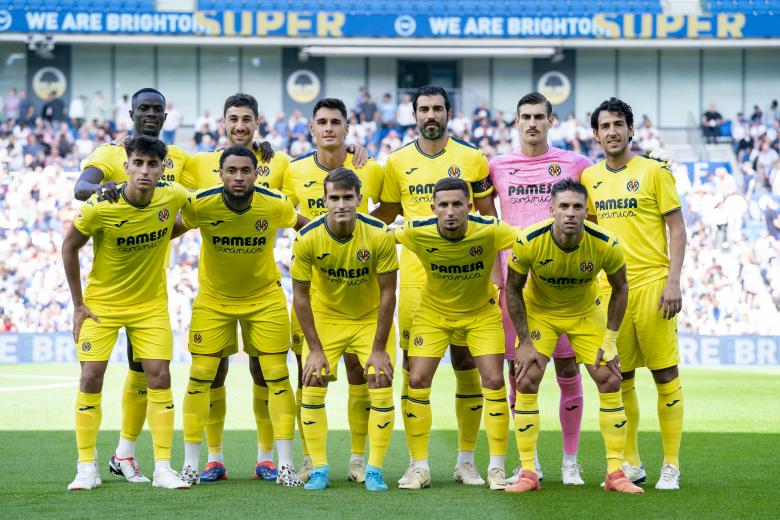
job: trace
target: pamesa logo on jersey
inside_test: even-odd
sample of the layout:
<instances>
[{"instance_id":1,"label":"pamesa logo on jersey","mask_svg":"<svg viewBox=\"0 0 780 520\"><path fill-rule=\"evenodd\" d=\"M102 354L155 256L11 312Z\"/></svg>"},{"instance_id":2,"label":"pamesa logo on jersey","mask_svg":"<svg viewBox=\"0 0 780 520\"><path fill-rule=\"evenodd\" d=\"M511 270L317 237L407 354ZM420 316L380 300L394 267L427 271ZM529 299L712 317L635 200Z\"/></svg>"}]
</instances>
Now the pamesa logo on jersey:
<instances>
[{"instance_id":1,"label":"pamesa logo on jersey","mask_svg":"<svg viewBox=\"0 0 780 520\"><path fill-rule=\"evenodd\" d=\"M266 165L260 164L258 164L257 168L257 172L258 176L262 177L266 177L270 175L270 167Z\"/></svg>"},{"instance_id":2,"label":"pamesa logo on jersey","mask_svg":"<svg viewBox=\"0 0 780 520\"><path fill-rule=\"evenodd\" d=\"M164 208L158 212L158 219L162 222L166 222L169 218L170 214L167 208Z\"/></svg>"},{"instance_id":3,"label":"pamesa logo on jersey","mask_svg":"<svg viewBox=\"0 0 780 520\"><path fill-rule=\"evenodd\" d=\"M461 172L460 168L456 165L452 165L448 170L448 173L449 177L458 178L461 176Z\"/></svg>"},{"instance_id":4,"label":"pamesa logo on jersey","mask_svg":"<svg viewBox=\"0 0 780 520\"><path fill-rule=\"evenodd\" d=\"M470 247L470 255L473 256L479 256L483 254L483 250L482 246L478 245Z\"/></svg>"},{"instance_id":5,"label":"pamesa logo on jersey","mask_svg":"<svg viewBox=\"0 0 780 520\"><path fill-rule=\"evenodd\" d=\"M559 176L562 172L562 170L559 164L554 162L553 161L548 168L548 174L551 176L555 177Z\"/></svg>"},{"instance_id":6,"label":"pamesa logo on jersey","mask_svg":"<svg viewBox=\"0 0 780 520\"><path fill-rule=\"evenodd\" d=\"M579 268L580 266L581 271L585 273L589 273L593 271L594 267L594 265L592 261L588 259L581 261Z\"/></svg>"},{"instance_id":7,"label":"pamesa logo on jersey","mask_svg":"<svg viewBox=\"0 0 780 520\"><path fill-rule=\"evenodd\" d=\"M627 182L626 187L627 191L632 192L637 192L640 186L639 181L635 179L632 179Z\"/></svg>"},{"instance_id":8,"label":"pamesa logo on jersey","mask_svg":"<svg viewBox=\"0 0 780 520\"><path fill-rule=\"evenodd\" d=\"M358 251L356 255L357 260L364 263L368 261L370 258L370 254L368 250L364 248L359 250Z\"/></svg>"},{"instance_id":9,"label":"pamesa logo on jersey","mask_svg":"<svg viewBox=\"0 0 780 520\"><path fill-rule=\"evenodd\" d=\"M267 230L269 225L268 221L265 219L260 218L256 221L254 226L257 231L263 232Z\"/></svg>"},{"instance_id":10,"label":"pamesa logo on jersey","mask_svg":"<svg viewBox=\"0 0 780 520\"><path fill-rule=\"evenodd\" d=\"M82 351L87 352L88 352L91 350L92 346L90 342L88 341L84 341L83 343L82 341L81 347Z\"/></svg>"}]
</instances>

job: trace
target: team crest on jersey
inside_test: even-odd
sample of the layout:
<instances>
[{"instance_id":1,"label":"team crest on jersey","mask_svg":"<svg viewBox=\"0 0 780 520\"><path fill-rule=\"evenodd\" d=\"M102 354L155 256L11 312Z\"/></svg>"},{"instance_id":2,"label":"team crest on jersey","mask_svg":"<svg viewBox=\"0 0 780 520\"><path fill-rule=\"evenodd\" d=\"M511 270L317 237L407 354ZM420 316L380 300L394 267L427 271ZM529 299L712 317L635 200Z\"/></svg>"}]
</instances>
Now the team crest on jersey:
<instances>
[{"instance_id":1,"label":"team crest on jersey","mask_svg":"<svg viewBox=\"0 0 780 520\"><path fill-rule=\"evenodd\" d=\"M266 165L260 164L258 164L257 168L257 172L258 176L262 177L266 177L271 174L270 173L270 167Z\"/></svg>"},{"instance_id":2,"label":"team crest on jersey","mask_svg":"<svg viewBox=\"0 0 780 520\"><path fill-rule=\"evenodd\" d=\"M631 192L635 192L638 191L640 184L639 186L639 181L635 179L633 179L628 181L626 187L627 191Z\"/></svg>"},{"instance_id":3,"label":"team crest on jersey","mask_svg":"<svg viewBox=\"0 0 780 520\"><path fill-rule=\"evenodd\" d=\"M170 157L166 157L163 161L163 166L165 170L172 170L175 166L174 162Z\"/></svg>"},{"instance_id":4,"label":"team crest on jersey","mask_svg":"<svg viewBox=\"0 0 780 520\"><path fill-rule=\"evenodd\" d=\"M422 337L420 336L416 336L414 339L414 345L418 347L420 347L423 343L424 342Z\"/></svg>"},{"instance_id":5,"label":"team crest on jersey","mask_svg":"<svg viewBox=\"0 0 780 520\"><path fill-rule=\"evenodd\" d=\"M82 341L81 347L82 351L87 352L88 352L91 350L92 346L90 342L88 341L84 341L83 343Z\"/></svg>"},{"instance_id":6,"label":"team crest on jersey","mask_svg":"<svg viewBox=\"0 0 780 520\"><path fill-rule=\"evenodd\" d=\"M455 178L459 178L461 174L461 171L459 167L455 165L452 165L448 170L448 175L451 177Z\"/></svg>"},{"instance_id":7,"label":"team crest on jersey","mask_svg":"<svg viewBox=\"0 0 780 520\"><path fill-rule=\"evenodd\" d=\"M202 335L199 333L194 333L192 339L193 343L198 344L200 344L202 341Z\"/></svg>"},{"instance_id":8,"label":"team crest on jersey","mask_svg":"<svg viewBox=\"0 0 780 520\"><path fill-rule=\"evenodd\" d=\"M535 340L537 340L537 341L541 339L541 332L538 330L532 330L530 333L530 337Z\"/></svg>"},{"instance_id":9,"label":"team crest on jersey","mask_svg":"<svg viewBox=\"0 0 780 520\"><path fill-rule=\"evenodd\" d=\"M483 251L483 250L482 246L478 245L474 246L472 246L470 250L470 255L473 256L478 256L482 255Z\"/></svg>"},{"instance_id":10,"label":"team crest on jersey","mask_svg":"<svg viewBox=\"0 0 780 520\"><path fill-rule=\"evenodd\" d=\"M519 260L519 258L513 253L512 252L511 259L512 263L517 263Z\"/></svg>"},{"instance_id":11,"label":"team crest on jersey","mask_svg":"<svg viewBox=\"0 0 780 520\"><path fill-rule=\"evenodd\" d=\"M300 334L294 333L292 339L294 344L297 345L302 343L302 338Z\"/></svg>"},{"instance_id":12,"label":"team crest on jersey","mask_svg":"<svg viewBox=\"0 0 780 520\"><path fill-rule=\"evenodd\" d=\"M594 265L592 261L586 259L581 262L579 267L581 271L585 273L590 273L594 269Z\"/></svg>"},{"instance_id":13,"label":"team crest on jersey","mask_svg":"<svg viewBox=\"0 0 780 520\"><path fill-rule=\"evenodd\" d=\"M370 257L370 252L366 249L361 249L357 252L356 256L359 262L364 262L364 263L368 261Z\"/></svg>"},{"instance_id":14,"label":"team crest on jersey","mask_svg":"<svg viewBox=\"0 0 780 520\"><path fill-rule=\"evenodd\" d=\"M166 222L169 218L170 214L167 208L164 208L158 212L158 219L162 222Z\"/></svg>"},{"instance_id":15,"label":"team crest on jersey","mask_svg":"<svg viewBox=\"0 0 780 520\"><path fill-rule=\"evenodd\" d=\"M410 332L408 329L404 329L402 333L403 339L407 341L410 339Z\"/></svg>"},{"instance_id":16,"label":"team crest on jersey","mask_svg":"<svg viewBox=\"0 0 780 520\"><path fill-rule=\"evenodd\" d=\"M255 229L258 231L263 232L267 230L269 225L267 220L265 219L258 219L255 224Z\"/></svg>"},{"instance_id":17,"label":"team crest on jersey","mask_svg":"<svg viewBox=\"0 0 780 520\"><path fill-rule=\"evenodd\" d=\"M559 176L562 172L562 170L559 164L554 162L549 165L548 170L548 174L551 176L555 177Z\"/></svg>"}]
</instances>

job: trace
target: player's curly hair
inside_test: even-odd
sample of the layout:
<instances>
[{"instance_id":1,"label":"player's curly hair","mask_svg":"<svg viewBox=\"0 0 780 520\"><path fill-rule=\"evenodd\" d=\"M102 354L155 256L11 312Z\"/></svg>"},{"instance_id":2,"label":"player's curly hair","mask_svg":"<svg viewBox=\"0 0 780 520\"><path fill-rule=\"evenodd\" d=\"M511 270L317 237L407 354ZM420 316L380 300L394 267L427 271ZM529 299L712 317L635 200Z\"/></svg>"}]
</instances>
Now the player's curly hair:
<instances>
[{"instance_id":1,"label":"player's curly hair","mask_svg":"<svg viewBox=\"0 0 780 520\"><path fill-rule=\"evenodd\" d=\"M593 130L598 130L598 121L600 112L605 111L619 114L623 116L628 126L633 128L634 119L632 109L627 103L615 97L611 97L611 98L602 102L591 114L591 126Z\"/></svg>"},{"instance_id":2,"label":"player's curly hair","mask_svg":"<svg viewBox=\"0 0 780 520\"><path fill-rule=\"evenodd\" d=\"M568 178L559 182L554 185L551 191L551 198L555 198L560 193L568 191L571 191L582 195L585 199L587 201L588 196L586 187L579 182L573 180L573 179Z\"/></svg>"},{"instance_id":3,"label":"player's curly hair","mask_svg":"<svg viewBox=\"0 0 780 520\"><path fill-rule=\"evenodd\" d=\"M462 179L455 177L445 177L436 182L433 191L433 197L435 198L436 194L441 191L445 191L458 190L464 193L467 199L469 199L471 195L470 194L469 185Z\"/></svg>"},{"instance_id":4,"label":"player's curly hair","mask_svg":"<svg viewBox=\"0 0 780 520\"><path fill-rule=\"evenodd\" d=\"M223 111L223 117L229 108L234 107L249 107L253 112L255 118L257 119L259 112L257 99L252 95L244 93L237 93L232 95L225 100Z\"/></svg>"},{"instance_id":5,"label":"player's curly hair","mask_svg":"<svg viewBox=\"0 0 780 520\"><path fill-rule=\"evenodd\" d=\"M167 147L160 139L144 135L143 135L126 140L124 147L128 158L133 154L140 155L157 157L161 162L167 157Z\"/></svg>"},{"instance_id":6,"label":"player's curly hair","mask_svg":"<svg viewBox=\"0 0 780 520\"><path fill-rule=\"evenodd\" d=\"M239 145L234 145L225 149L221 155L219 161L219 167L222 168L226 159L231 156L249 157L252 162L253 167L256 171L258 165L258 161L255 153L247 147Z\"/></svg>"},{"instance_id":7,"label":"player's curly hair","mask_svg":"<svg viewBox=\"0 0 780 520\"><path fill-rule=\"evenodd\" d=\"M331 184L334 186L348 190L350 189L354 189L356 194L360 195L361 181L354 171L342 166L330 172L325 178L323 182L324 190L324 194L327 196L328 189L326 185Z\"/></svg>"}]
</instances>

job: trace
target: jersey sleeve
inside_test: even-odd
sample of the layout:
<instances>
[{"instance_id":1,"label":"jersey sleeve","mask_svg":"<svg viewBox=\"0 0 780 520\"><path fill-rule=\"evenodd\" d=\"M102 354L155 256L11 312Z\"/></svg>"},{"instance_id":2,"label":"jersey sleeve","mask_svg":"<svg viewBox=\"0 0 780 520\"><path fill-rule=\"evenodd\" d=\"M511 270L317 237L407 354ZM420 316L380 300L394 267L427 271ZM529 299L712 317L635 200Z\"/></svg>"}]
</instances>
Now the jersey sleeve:
<instances>
[{"instance_id":1,"label":"jersey sleeve","mask_svg":"<svg viewBox=\"0 0 780 520\"><path fill-rule=\"evenodd\" d=\"M199 220L197 210L195 193L189 194L187 203L183 207L181 211L182 213L182 222L187 228L192 229L199 227Z\"/></svg>"},{"instance_id":2,"label":"jersey sleeve","mask_svg":"<svg viewBox=\"0 0 780 520\"><path fill-rule=\"evenodd\" d=\"M293 243L293 248L290 272L293 280L304 283L310 283L312 279L312 258L308 240L304 240L299 233Z\"/></svg>"},{"instance_id":3,"label":"jersey sleeve","mask_svg":"<svg viewBox=\"0 0 780 520\"><path fill-rule=\"evenodd\" d=\"M99 232L102 226L102 220L97 205L97 195L93 195L82 205L79 212L74 219L74 226L83 236L90 237Z\"/></svg>"},{"instance_id":4,"label":"jersey sleeve","mask_svg":"<svg viewBox=\"0 0 780 520\"><path fill-rule=\"evenodd\" d=\"M582 155L577 154L576 159L576 166L578 173L576 176L576 180L580 180L582 176L582 172L593 165L593 162L588 158Z\"/></svg>"},{"instance_id":5,"label":"jersey sleeve","mask_svg":"<svg viewBox=\"0 0 780 520\"><path fill-rule=\"evenodd\" d=\"M475 165L475 180L471 182L472 189L474 198L482 198L491 195L494 191L493 184L489 175L490 171L488 162L486 157L480 152Z\"/></svg>"},{"instance_id":6,"label":"jersey sleeve","mask_svg":"<svg viewBox=\"0 0 780 520\"><path fill-rule=\"evenodd\" d=\"M414 232L412 225L413 221L411 220L404 224L404 228L399 228L394 230L394 236L396 243L400 244L412 251L415 251L415 245L413 237Z\"/></svg>"},{"instance_id":7,"label":"jersey sleeve","mask_svg":"<svg viewBox=\"0 0 780 520\"><path fill-rule=\"evenodd\" d=\"M587 211L588 215L596 215L595 207L593 203L593 193L590 189L591 184L590 177L591 168L586 168L582 173L580 178L580 182L585 186L588 191L587 204Z\"/></svg>"},{"instance_id":8,"label":"jersey sleeve","mask_svg":"<svg viewBox=\"0 0 780 520\"><path fill-rule=\"evenodd\" d=\"M508 266L510 268L522 275L526 275L530 270L532 263L531 252L528 245L518 236L512 248L512 254Z\"/></svg>"},{"instance_id":9,"label":"jersey sleeve","mask_svg":"<svg viewBox=\"0 0 780 520\"><path fill-rule=\"evenodd\" d=\"M681 206L678 194L676 188L676 183L674 177L669 168L666 164L659 163L654 172L654 180L657 203L660 212L664 215L681 208Z\"/></svg>"},{"instance_id":10,"label":"jersey sleeve","mask_svg":"<svg viewBox=\"0 0 780 520\"><path fill-rule=\"evenodd\" d=\"M367 186L363 192L363 197L370 197L374 203L378 203L380 199L384 182L384 169L380 164L370 159L364 168L367 168L368 178Z\"/></svg>"},{"instance_id":11,"label":"jersey sleeve","mask_svg":"<svg viewBox=\"0 0 780 520\"><path fill-rule=\"evenodd\" d=\"M197 175L200 160L197 154L188 158L181 173L180 180L181 185L191 190L195 190L199 188L198 184Z\"/></svg>"},{"instance_id":12,"label":"jersey sleeve","mask_svg":"<svg viewBox=\"0 0 780 520\"><path fill-rule=\"evenodd\" d=\"M611 241L606 252L606 256L604 260L603 267L604 271L609 275L613 275L625 265L625 259L622 248L617 239L611 236Z\"/></svg>"},{"instance_id":13,"label":"jersey sleeve","mask_svg":"<svg viewBox=\"0 0 780 520\"><path fill-rule=\"evenodd\" d=\"M398 177L392 160L390 159L386 162L384 178L379 199L381 202L392 203L401 203L401 195L399 185L397 181Z\"/></svg>"},{"instance_id":14,"label":"jersey sleeve","mask_svg":"<svg viewBox=\"0 0 780 520\"><path fill-rule=\"evenodd\" d=\"M510 225L502 220L498 220L495 238L496 250L502 250L511 249L519 235L519 228Z\"/></svg>"},{"instance_id":15,"label":"jersey sleeve","mask_svg":"<svg viewBox=\"0 0 780 520\"><path fill-rule=\"evenodd\" d=\"M178 183L172 181L171 185L176 199L177 209L180 209L187 205L189 199L190 193L185 187Z\"/></svg>"},{"instance_id":16,"label":"jersey sleeve","mask_svg":"<svg viewBox=\"0 0 780 520\"><path fill-rule=\"evenodd\" d=\"M384 274L396 271L399 269L396 246L392 230L386 229L384 234L379 239L379 246L377 252L378 256L377 260L376 269L378 274Z\"/></svg>"},{"instance_id":17,"label":"jersey sleeve","mask_svg":"<svg viewBox=\"0 0 780 520\"><path fill-rule=\"evenodd\" d=\"M285 172L283 182L282 188L282 192L287 196L295 208L299 205L299 201L296 195L293 171L292 168L288 167Z\"/></svg>"},{"instance_id":18,"label":"jersey sleeve","mask_svg":"<svg viewBox=\"0 0 780 520\"><path fill-rule=\"evenodd\" d=\"M105 144L96 148L94 152L82 163L82 170L91 167L99 169L103 175L103 181L112 181L119 182L124 180L124 161L118 161L117 152L121 147L111 144ZM116 171L118 167L123 171Z\"/></svg>"},{"instance_id":19,"label":"jersey sleeve","mask_svg":"<svg viewBox=\"0 0 780 520\"><path fill-rule=\"evenodd\" d=\"M288 197L284 197L281 202L280 227L289 228L294 227L297 221L297 213L292 203Z\"/></svg>"}]
</instances>

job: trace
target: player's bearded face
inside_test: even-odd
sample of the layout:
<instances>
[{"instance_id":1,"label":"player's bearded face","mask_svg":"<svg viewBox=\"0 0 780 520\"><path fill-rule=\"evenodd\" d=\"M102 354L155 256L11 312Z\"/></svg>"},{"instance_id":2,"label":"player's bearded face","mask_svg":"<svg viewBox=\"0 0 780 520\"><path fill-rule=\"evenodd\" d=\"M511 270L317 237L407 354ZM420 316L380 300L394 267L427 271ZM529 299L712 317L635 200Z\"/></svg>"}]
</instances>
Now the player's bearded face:
<instances>
[{"instance_id":1,"label":"player's bearded face","mask_svg":"<svg viewBox=\"0 0 780 520\"><path fill-rule=\"evenodd\" d=\"M529 144L534 144L547 141L547 134L549 129L552 124L552 118L547 113L545 104L524 104L520 106L515 122L515 125L520 132L522 141Z\"/></svg>"},{"instance_id":2,"label":"player's bearded face","mask_svg":"<svg viewBox=\"0 0 780 520\"><path fill-rule=\"evenodd\" d=\"M220 171L220 177L224 185L224 192L229 201L238 202L245 202L253 196L254 190L254 184L257 176L256 169L250 157L231 155L226 158Z\"/></svg>"},{"instance_id":3,"label":"player's bearded face","mask_svg":"<svg viewBox=\"0 0 780 520\"><path fill-rule=\"evenodd\" d=\"M630 144L630 139L633 135L633 127L627 124L624 115L613 112L601 111L598 117L598 126L594 133L594 137L601 145L606 155L615 157L624 154Z\"/></svg>"},{"instance_id":4,"label":"player's bearded face","mask_svg":"<svg viewBox=\"0 0 780 520\"><path fill-rule=\"evenodd\" d=\"M587 202L584 195L573 191L564 191L556 194L552 201L552 211L554 219L554 224L559 233L568 236L575 236L582 232L584 221L587 215Z\"/></svg>"},{"instance_id":5,"label":"player's bearded face","mask_svg":"<svg viewBox=\"0 0 780 520\"><path fill-rule=\"evenodd\" d=\"M326 187L325 204L329 215L332 220L337 223L343 223L355 220L357 209L361 202L362 196L356 192L355 188L348 188L331 183L327 183Z\"/></svg>"},{"instance_id":6,"label":"player's bearded face","mask_svg":"<svg viewBox=\"0 0 780 520\"><path fill-rule=\"evenodd\" d=\"M247 146L251 143L257 124L255 116L251 108L246 106L240 107L229 107L225 113L225 128L226 134L231 145L236 145Z\"/></svg>"},{"instance_id":7,"label":"player's bearded face","mask_svg":"<svg viewBox=\"0 0 780 520\"><path fill-rule=\"evenodd\" d=\"M158 94L151 92L145 92L136 97L129 115L133 119L135 135L145 135L153 137L158 137L166 118L164 99Z\"/></svg>"},{"instance_id":8,"label":"player's bearded face","mask_svg":"<svg viewBox=\"0 0 780 520\"><path fill-rule=\"evenodd\" d=\"M450 232L456 231L465 227L467 223L468 214L472 206L467 197L462 191L457 190L438 191L434 197L432 208L437 218L440 230Z\"/></svg>"},{"instance_id":9,"label":"player's bearded face","mask_svg":"<svg viewBox=\"0 0 780 520\"><path fill-rule=\"evenodd\" d=\"M148 155L138 154L134 152L128 159L125 167L128 175L128 184L138 191L145 191L152 190L156 187L156 183L161 179L163 173L164 167L161 159L154 155Z\"/></svg>"},{"instance_id":10,"label":"player's bearded face","mask_svg":"<svg viewBox=\"0 0 780 520\"><path fill-rule=\"evenodd\" d=\"M429 140L436 140L441 138L446 133L447 123L451 114L446 108L445 100L440 94L433 96L420 96L417 101L417 107L415 113L416 123L421 136Z\"/></svg>"}]
</instances>

